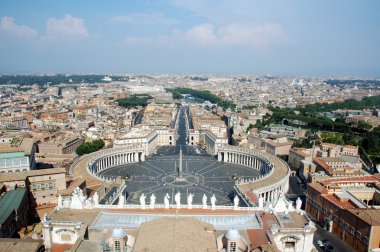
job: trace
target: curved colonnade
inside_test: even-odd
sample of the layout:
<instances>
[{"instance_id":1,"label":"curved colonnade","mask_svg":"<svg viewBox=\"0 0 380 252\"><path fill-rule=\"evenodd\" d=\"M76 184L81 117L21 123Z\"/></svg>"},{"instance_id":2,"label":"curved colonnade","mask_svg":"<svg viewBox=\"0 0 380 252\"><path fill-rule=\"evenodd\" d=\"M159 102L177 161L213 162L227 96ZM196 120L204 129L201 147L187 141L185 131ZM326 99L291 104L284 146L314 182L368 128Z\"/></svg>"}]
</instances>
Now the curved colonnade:
<instances>
[{"instance_id":1,"label":"curved colonnade","mask_svg":"<svg viewBox=\"0 0 380 252\"><path fill-rule=\"evenodd\" d=\"M102 150L95 152L91 155L90 160L87 166L87 172L96 178L101 179L107 182L117 181L117 179L113 177L100 176L98 173L109 168L120 165L131 163L136 163L141 161L145 161L145 152L141 145L137 144L132 144L127 146L118 148L114 148Z\"/></svg>"},{"instance_id":2,"label":"curved colonnade","mask_svg":"<svg viewBox=\"0 0 380 252\"><path fill-rule=\"evenodd\" d=\"M240 147L226 145L218 151L217 157L220 162L232 163L246 166L256 170L260 171L261 175L258 179L245 180L243 179L237 182L236 187L240 192L252 205L256 204L247 196L247 192L251 191L258 198L262 197L267 204L277 199L280 193L286 193L289 186L290 169L286 163L274 155ZM145 161L145 152L141 145L137 144L133 144L120 148L116 148L101 150L91 154L90 159L87 165L87 172L98 179L108 182L117 181L117 178L101 176L97 173L115 166L131 163L141 162Z\"/></svg>"},{"instance_id":3,"label":"curved colonnade","mask_svg":"<svg viewBox=\"0 0 380 252\"><path fill-rule=\"evenodd\" d=\"M246 166L261 172L261 176L256 179L237 181L237 188L242 194L246 196L246 193L250 191L254 193L257 199L261 197L268 203L273 202L277 199L280 193L287 193L289 186L290 169L286 163L272 154L259 152L251 149L227 145L222 148L218 151L218 161L222 161L228 163L232 163ZM247 196L247 200L252 204L253 202Z\"/></svg>"}]
</instances>

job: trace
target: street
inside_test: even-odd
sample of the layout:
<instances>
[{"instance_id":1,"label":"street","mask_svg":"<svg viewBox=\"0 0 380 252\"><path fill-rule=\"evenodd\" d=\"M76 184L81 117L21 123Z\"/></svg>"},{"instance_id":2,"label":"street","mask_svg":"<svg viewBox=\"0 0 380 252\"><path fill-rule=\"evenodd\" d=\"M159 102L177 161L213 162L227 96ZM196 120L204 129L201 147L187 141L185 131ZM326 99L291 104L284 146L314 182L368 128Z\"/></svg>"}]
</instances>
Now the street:
<instances>
[{"instance_id":1,"label":"street","mask_svg":"<svg viewBox=\"0 0 380 252\"><path fill-rule=\"evenodd\" d=\"M289 179L289 189L287 194L286 195L288 199L294 202L296 201L299 196L302 201L302 204L301 209L305 209L306 197L303 190L297 180L297 176L291 176Z\"/></svg>"},{"instance_id":2,"label":"street","mask_svg":"<svg viewBox=\"0 0 380 252\"><path fill-rule=\"evenodd\" d=\"M313 242L318 251L324 251L324 250L318 247L317 242L318 240L322 240L327 239L334 249L332 250L334 251L341 252L339 251L350 252L356 252L352 248L333 234L323 229L318 225L316 223L317 230L314 235L314 237Z\"/></svg>"}]
</instances>

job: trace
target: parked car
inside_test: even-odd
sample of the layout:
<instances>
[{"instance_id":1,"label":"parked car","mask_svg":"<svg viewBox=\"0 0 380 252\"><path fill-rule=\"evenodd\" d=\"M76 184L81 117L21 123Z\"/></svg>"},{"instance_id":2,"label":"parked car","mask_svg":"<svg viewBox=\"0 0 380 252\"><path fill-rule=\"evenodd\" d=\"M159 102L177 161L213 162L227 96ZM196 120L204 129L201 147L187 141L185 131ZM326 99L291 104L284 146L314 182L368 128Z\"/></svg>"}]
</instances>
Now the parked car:
<instances>
[{"instance_id":1,"label":"parked car","mask_svg":"<svg viewBox=\"0 0 380 252\"><path fill-rule=\"evenodd\" d=\"M324 247L324 243L320 240L319 241L318 239L317 244L320 248Z\"/></svg>"},{"instance_id":2,"label":"parked car","mask_svg":"<svg viewBox=\"0 0 380 252\"><path fill-rule=\"evenodd\" d=\"M324 250L326 251L330 251L334 249L334 248L329 241L330 240L325 239L321 241L323 242L322 243L324 246Z\"/></svg>"}]
</instances>

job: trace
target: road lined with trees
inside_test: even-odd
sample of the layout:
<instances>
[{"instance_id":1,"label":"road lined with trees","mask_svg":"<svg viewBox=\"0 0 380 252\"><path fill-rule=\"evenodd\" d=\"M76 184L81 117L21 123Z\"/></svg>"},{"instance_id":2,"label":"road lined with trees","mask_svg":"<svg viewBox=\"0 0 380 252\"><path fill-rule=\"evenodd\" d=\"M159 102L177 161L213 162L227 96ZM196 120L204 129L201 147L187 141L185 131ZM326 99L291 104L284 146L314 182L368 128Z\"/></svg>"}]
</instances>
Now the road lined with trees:
<instances>
[{"instance_id":1,"label":"road lined with trees","mask_svg":"<svg viewBox=\"0 0 380 252\"><path fill-rule=\"evenodd\" d=\"M180 99L182 98L182 94L188 94L195 98L202 100L206 100L217 104L225 110L229 108L231 109L235 109L236 105L231 101L227 101L222 99L216 95L212 94L210 91L206 91L196 90L188 88L175 88L173 89L167 89L167 91L172 93L174 99Z\"/></svg>"}]
</instances>

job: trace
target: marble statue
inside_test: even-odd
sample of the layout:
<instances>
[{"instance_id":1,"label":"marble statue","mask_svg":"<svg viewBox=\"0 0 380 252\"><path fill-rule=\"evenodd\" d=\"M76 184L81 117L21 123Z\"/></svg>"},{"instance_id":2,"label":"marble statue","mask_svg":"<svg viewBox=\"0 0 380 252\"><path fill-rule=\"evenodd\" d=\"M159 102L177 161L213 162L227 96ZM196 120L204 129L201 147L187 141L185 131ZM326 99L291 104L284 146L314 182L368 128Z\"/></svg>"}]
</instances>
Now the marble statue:
<instances>
[{"instance_id":1,"label":"marble statue","mask_svg":"<svg viewBox=\"0 0 380 252\"><path fill-rule=\"evenodd\" d=\"M207 209L207 197L204 193L202 200L203 205L203 209Z\"/></svg>"},{"instance_id":2,"label":"marble statue","mask_svg":"<svg viewBox=\"0 0 380 252\"><path fill-rule=\"evenodd\" d=\"M273 213L274 208L273 210L273 204L271 203L269 203L268 208L269 212L272 213Z\"/></svg>"},{"instance_id":3,"label":"marble statue","mask_svg":"<svg viewBox=\"0 0 380 252\"><path fill-rule=\"evenodd\" d=\"M156 197L154 194L154 192L150 197L150 208L153 209L154 209L155 205Z\"/></svg>"},{"instance_id":4,"label":"marble statue","mask_svg":"<svg viewBox=\"0 0 380 252\"><path fill-rule=\"evenodd\" d=\"M215 209L216 198L214 194L213 194L211 198L210 198L212 210L216 210Z\"/></svg>"},{"instance_id":5,"label":"marble statue","mask_svg":"<svg viewBox=\"0 0 380 252\"><path fill-rule=\"evenodd\" d=\"M301 210L302 202L302 201L299 196L296 201L296 209L297 211Z\"/></svg>"},{"instance_id":6,"label":"marble statue","mask_svg":"<svg viewBox=\"0 0 380 252\"><path fill-rule=\"evenodd\" d=\"M194 194L190 194L192 193L189 194L187 199L188 209L192 209L192 205Z\"/></svg>"},{"instance_id":7,"label":"marble statue","mask_svg":"<svg viewBox=\"0 0 380 252\"><path fill-rule=\"evenodd\" d=\"M180 209L181 203L180 201L181 197L181 193L178 191L175 195L175 197L174 197L177 207L177 209Z\"/></svg>"},{"instance_id":8,"label":"marble statue","mask_svg":"<svg viewBox=\"0 0 380 252\"><path fill-rule=\"evenodd\" d=\"M125 200L125 198L122 192L119 196L118 202L118 206L119 208L123 208L124 206Z\"/></svg>"},{"instance_id":9,"label":"marble statue","mask_svg":"<svg viewBox=\"0 0 380 252\"><path fill-rule=\"evenodd\" d=\"M57 204L57 208L60 209L63 207L63 199L61 195L61 194L58 195Z\"/></svg>"},{"instance_id":10,"label":"marble statue","mask_svg":"<svg viewBox=\"0 0 380 252\"><path fill-rule=\"evenodd\" d=\"M85 209L93 209L93 203L91 198L89 198L85 200L83 207Z\"/></svg>"},{"instance_id":11,"label":"marble statue","mask_svg":"<svg viewBox=\"0 0 380 252\"><path fill-rule=\"evenodd\" d=\"M168 193L166 193L164 200L165 209L169 209L170 204L169 201L170 197Z\"/></svg>"},{"instance_id":12,"label":"marble statue","mask_svg":"<svg viewBox=\"0 0 380 252\"><path fill-rule=\"evenodd\" d=\"M46 211L43 216L42 222L43 221L44 222L48 221L48 217Z\"/></svg>"},{"instance_id":13,"label":"marble statue","mask_svg":"<svg viewBox=\"0 0 380 252\"><path fill-rule=\"evenodd\" d=\"M141 209L146 209L145 199L146 197L143 192L140 197L140 201Z\"/></svg>"},{"instance_id":14,"label":"marble statue","mask_svg":"<svg viewBox=\"0 0 380 252\"><path fill-rule=\"evenodd\" d=\"M70 208L73 209L83 209L85 198L83 194L83 192L78 186L73 192L71 196Z\"/></svg>"},{"instance_id":15,"label":"marble statue","mask_svg":"<svg viewBox=\"0 0 380 252\"><path fill-rule=\"evenodd\" d=\"M66 197L63 201L63 208L70 208L71 202L71 201L70 197Z\"/></svg>"},{"instance_id":16,"label":"marble statue","mask_svg":"<svg viewBox=\"0 0 380 252\"><path fill-rule=\"evenodd\" d=\"M264 206L264 199L261 193L258 200L259 204L259 207L261 210Z\"/></svg>"},{"instance_id":17,"label":"marble statue","mask_svg":"<svg viewBox=\"0 0 380 252\"><path fill-rule=\"evenodd\" d=\"M95 192L93 196L94 207L97 208L99 205L99 197L97 192Z\"/></svg>"},{"instance_id":18,"label":"marble statue","mask_svg":"<svg viewBox=\"0 0 380 252\"><path fill-rule=\"evenodd\" d=\"M239 205L239 201L240 201L238 196L236 195L235 194L234 201L234 210L237 210Z\"/></svg>"}]
</instances>

